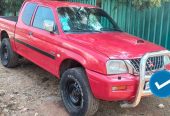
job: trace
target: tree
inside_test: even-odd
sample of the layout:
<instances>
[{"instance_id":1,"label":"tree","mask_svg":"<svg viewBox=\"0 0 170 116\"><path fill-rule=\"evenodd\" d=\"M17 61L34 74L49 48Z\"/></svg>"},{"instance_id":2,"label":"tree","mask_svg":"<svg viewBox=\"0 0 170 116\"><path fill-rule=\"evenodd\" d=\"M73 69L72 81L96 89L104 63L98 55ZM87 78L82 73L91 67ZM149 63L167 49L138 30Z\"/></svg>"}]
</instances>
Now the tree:
<instances>
[{"instance_id":1,"label":"tree","mask_svg":"<svg viewBox=\"0 0 170 116\"><path fill-rule=\"evenodd\" d=\"M7 10L6 11L13 14L13 16L16 16L18 11L19 11L20 8L24 0L5 0L6 8Z\"/></svg>"},{"instance_id":2,"label":"tree","mask_svg":"<svg viewBox=\"0 0 170 116\"><path fill-rule=\"evenodd\" d=\"M138 9L142 9L152 7L159 7L164 3L169 2L170 0L129 0L127 1L132 1L132 5L136 8Z\"/></svg>"},{"instance_id":3,"label":"tree","mask_svg":"<svg viewBox=\"0 0 170 116\"><path fill-rule=\"evenodd\" d=\"M23 3L24 0L0 0L0 15L4 15L5 12L10 13L12 13L13 16L16 16L18 11L19 11L20 8L22 3Z\"/></svg>"},{"instance_id":4,"label":"tree","mask_svg":"<svg viewBox=\"0 0 170 116\"><path fill-rule=\"evenodd\" d=\"M160 7L161 5L167 3L165 2L170 2L170 0L117 0L118 4L120 4L120 3L129 5L130 4L137 9L141 9L140 10L145 8L156 7Z\"/></svg>"},{"instance_id":5,"label":"tree","mask_svg":"<svg viewBox=\"0 0 170 116\"><path fill-rule=\"evenodd\" d=\"M0 15L4 15L5 5L5 0L0 0Z\"/></svg>"}]
</instances>

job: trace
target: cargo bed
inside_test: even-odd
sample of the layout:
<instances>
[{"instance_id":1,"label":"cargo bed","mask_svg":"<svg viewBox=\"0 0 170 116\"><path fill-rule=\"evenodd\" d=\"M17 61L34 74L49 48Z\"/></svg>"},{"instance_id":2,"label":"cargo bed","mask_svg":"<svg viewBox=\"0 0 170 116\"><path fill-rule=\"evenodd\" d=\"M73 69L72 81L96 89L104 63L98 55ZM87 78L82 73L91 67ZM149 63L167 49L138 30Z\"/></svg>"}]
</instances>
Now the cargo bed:
<instances>
[{"instance_id":1,"label":"cargo bed","mask_svg":"<svg viewBox=\"0 0 170 116\"><path fill-rule=\"evenodd\" d=\"M0 16L0 18L1 18L12 21L17 22L18 20L18 16Z\"/></svg>"}]
</instances>

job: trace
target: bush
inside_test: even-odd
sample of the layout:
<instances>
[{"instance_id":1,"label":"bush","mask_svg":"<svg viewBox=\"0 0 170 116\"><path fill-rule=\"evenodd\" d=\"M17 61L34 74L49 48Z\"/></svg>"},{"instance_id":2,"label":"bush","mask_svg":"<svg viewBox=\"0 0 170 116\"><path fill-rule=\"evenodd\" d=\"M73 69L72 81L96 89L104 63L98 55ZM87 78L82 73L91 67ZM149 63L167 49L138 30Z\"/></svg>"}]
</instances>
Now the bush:
<instances>
[{"instance_id":1,"label":"bush","mask_svg":"<svg viewBox=\"0 0 170 116\"><path fill-rule=\"evenodd\" d=\"M132 5L136 8L138 9L142 9L152 7L159 7L164 3L169 2L170 0L129 0L127 1L132 1Z\"/></svg>"},{"instance_id":2,"label":"bush","mask_svg":"<svg viewBox=\"0 0 170 116\"><path fill-rule=\"evenodd\" d=\"M15 16L16 16L18 11L19 11L20 7L24 0L0 0L0 15L4 15L5 12L11 13Z\"/></svg>"},{"instance_id":3,"label":"bush","mask_svg":"<svg viewBox=\"0 0 170 116\"><path fill-rule=\"evenodd\" d=\"M170 2L170 0L117 0L118 5L119 4L123 4L128 5L130 4L137 9L141 9L140 10L142 9L154 7L160 7L161 5L167 3L165 2Z\"/></svg>"},{"instance_id":4,"label":"bush","mask_svg":"<svg viewBox=\"0 0 170 116\"><path fill-rule=\"evenodd\" d=\"M3 15L4 13L5 7L4 3L5 5L5 1L4 0L0 0L0 15Z\"/></svg>"}]
</instances>

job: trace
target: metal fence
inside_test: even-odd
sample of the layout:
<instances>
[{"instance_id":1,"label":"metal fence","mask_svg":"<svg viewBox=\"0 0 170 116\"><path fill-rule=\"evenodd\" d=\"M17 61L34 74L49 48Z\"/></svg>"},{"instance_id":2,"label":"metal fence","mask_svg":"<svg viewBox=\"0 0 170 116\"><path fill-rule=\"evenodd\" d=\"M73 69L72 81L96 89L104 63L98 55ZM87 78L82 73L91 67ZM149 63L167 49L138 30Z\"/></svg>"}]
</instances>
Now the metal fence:
<instances>
[{"instance_id":1,"label":"metal fence","mask_svg":"<svg viewBox=\"0 0 170 116\"><path fill-rule=\"evenodd\" d=\"M166 48L170 49L170 3L167 3L162 6L163 7L155 8L150 8L142 10L138 10L133 7L132 7L131 3L127 4L118 3L117 0L101 0L101 5L102 9L103 9L113 17L113 18L123 30L134 35L162 46ZM95 5L97 0L68 0L74 2L78 2Z\"/></svg>"},{"instance_id":2,"label":"metal fence","mask_svg":"<svg viewBox=\"0 0 170 116\"><path fill-rule=\"evenodd\" d=\"M119 4L115 1L117 0L102 0L102 8L109 13L123 30L127 32L132 34L150 41L163 46L169 49L170 49L170 7L170 3L167 3L162 6L163 7L157 8L153 8L141 10L138 10L133 7L132 7L130 3L128 5L123 4Z\"/></svg>"}]
</instances>

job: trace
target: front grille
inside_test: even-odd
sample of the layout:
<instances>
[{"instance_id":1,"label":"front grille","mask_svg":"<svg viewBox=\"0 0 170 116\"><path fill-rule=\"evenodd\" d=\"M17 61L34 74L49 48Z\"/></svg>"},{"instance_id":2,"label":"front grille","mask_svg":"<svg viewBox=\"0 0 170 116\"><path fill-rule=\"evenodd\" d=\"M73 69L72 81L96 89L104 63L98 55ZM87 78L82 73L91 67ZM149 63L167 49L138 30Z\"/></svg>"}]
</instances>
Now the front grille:
<instances>
[{"instance_id":1,"label":"front grille","mask_svg":"<svg viewBox=\"0 0 170 116\"><path fill-rule=\"evenodd\" d=\"M158 56L156 57L152 57L148 58L146 65L146 70L147 72L151 71L160 70L162 67L163 69L164 63L164 57L162 56ZM138 59L134 59L130 60L131 63L137 72L139 72L140 68L139 70L140 66L140 63L141 59L140 58Z\"/></svg>"}]
</instances>

